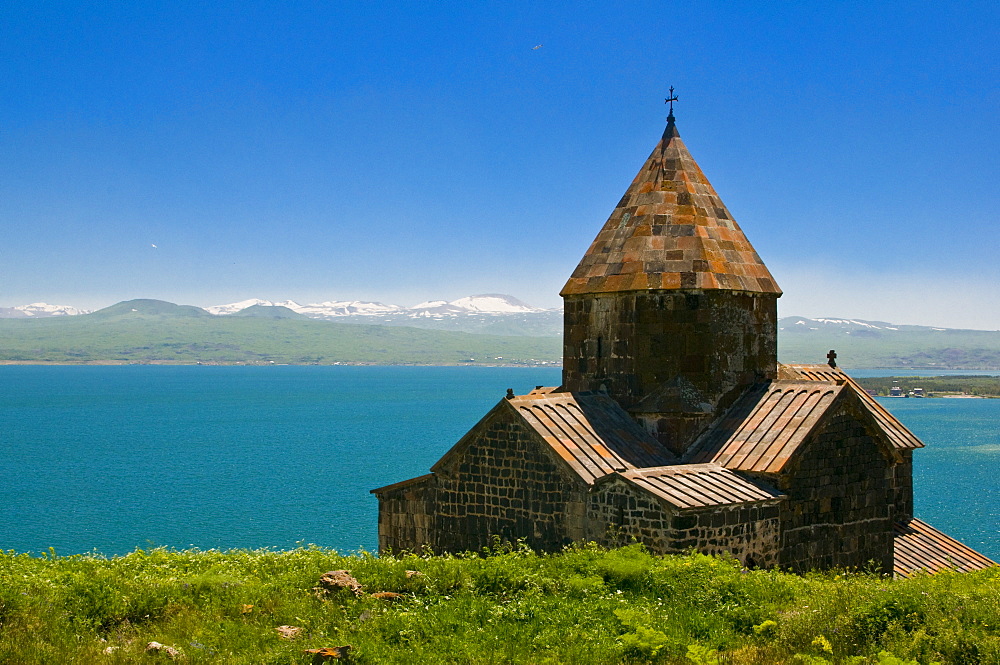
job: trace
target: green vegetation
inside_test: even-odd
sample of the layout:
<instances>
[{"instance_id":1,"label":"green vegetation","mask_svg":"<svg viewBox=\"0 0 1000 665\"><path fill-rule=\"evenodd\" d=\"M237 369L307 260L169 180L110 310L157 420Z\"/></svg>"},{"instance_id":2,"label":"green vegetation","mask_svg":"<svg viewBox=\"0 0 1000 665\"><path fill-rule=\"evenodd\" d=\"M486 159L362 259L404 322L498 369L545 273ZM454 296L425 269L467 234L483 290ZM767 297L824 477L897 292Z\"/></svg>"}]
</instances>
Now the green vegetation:
<instances>
[{"instance_id":1,"label":"green vegetation","mask_svg":"<svg viewBox=\"0 0 1000 665\"><path fill-rule=\"evenodd\" d=\"M164 662L165 654L145 654L146 645L153 641L178 649L185 663L310 663L306 649L351 645L349 663L668 663L777 665L810 663L954 664L1000 663L1000 568L969 574L947 573L899 581L862 573L791 574L742 570L737 562L696 555L656 558L637 546L608 551L584 545L549 556L521 549L499 547L487 556L346 556L314 547L285 551L137 551L123 557L0 555L0 661L23 664ZM320 576L328 570L348 570L363 586L363 591L314 592ZM278 636L282 626L302 629L292 640Z\"/></svg>"},{"instance_id":2,"label":"green vegetation","mask_svg":"<svg viewBox=\"0 0 1000 665\"><path fill-rule=\"evenodd\" d=\"M71 363L75 362L174 363L260 363L327 364L339 363L453 365L473 361L488 364L524 364L559 363L562 345L558 338L507 337L373 325L342 324L299 318L267 318L256 315L217 317L197 308L149 300L125 302L88 315L38 319L0 319L0 361Z\"/></svg>"},{"instance_id":3,"label":"green vegetation","mask_svg":"<svg viewBox=\"0 0 1000 665\"><path fill-rule=\"evenodd\" d=\"M918 377L908 376L864 378L854 379L865 389L876 391L878 395L887 396L891 387L897 385L903 390L904 394L916 388L922 388L928 396L938 396L952 394L961 394L988 397L1000 397L1000 376L973 376L952 376Z\"/></svg>"}]
</instances>

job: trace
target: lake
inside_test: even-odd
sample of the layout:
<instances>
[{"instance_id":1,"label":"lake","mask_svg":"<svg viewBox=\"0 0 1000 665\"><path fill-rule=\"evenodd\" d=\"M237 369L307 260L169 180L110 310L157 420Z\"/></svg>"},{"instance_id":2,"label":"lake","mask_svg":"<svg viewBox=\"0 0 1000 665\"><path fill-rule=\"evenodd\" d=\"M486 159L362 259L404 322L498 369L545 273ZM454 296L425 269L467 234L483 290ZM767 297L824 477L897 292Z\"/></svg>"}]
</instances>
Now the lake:
<instances>
[{"instance_id":1,"label":"lake","mask_svg":"<svg viewBox=\"0 0 1000 665\"><path fill-rule=\"evenodd\" d=\"M422 474L511 388L522 394L537 385L559 385L559 368L427 367L0 366L0 549L67 554L95 551L110 555L156 546L179 548L289 548L309 542L347 552L377 548L377 503L369 489ZM1000 400L886 399L882 402L928 445L915 453L915 513L994 559L1000 558Z\"/></svg>"}]
</instances>

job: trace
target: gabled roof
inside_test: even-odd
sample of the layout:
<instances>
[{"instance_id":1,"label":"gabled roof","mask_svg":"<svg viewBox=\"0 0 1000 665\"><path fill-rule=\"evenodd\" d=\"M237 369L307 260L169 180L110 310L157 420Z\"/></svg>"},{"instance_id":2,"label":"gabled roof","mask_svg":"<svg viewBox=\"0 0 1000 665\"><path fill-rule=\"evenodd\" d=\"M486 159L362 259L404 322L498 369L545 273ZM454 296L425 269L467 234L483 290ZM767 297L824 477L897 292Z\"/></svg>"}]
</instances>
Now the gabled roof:
<instances>
[{"instance_id":1,"label":"gabled roof","mask_svg":"<svg viewBox=\"0 0 1000 665\"><path fill-rule=\"evenodd\" d=\"M893 448L900 450L921 448L925 445L884 407L853 379L839 368L835 368L825 364L778 364L778 378L799 381L825 381L844 382L861 400L886 436Z\"/></svg>"},{"instance_id":2,"label":"gabled roof","mask_svg":"<svg viewBox=\"0 0 1000 665\"><path fill-rule=\"evenodd\" d=\"M934 572L945 570L955 570L961 572L968 572L998 565L997 563L918 519L912 519L906 524L900 523L894 524L894 575L901 577L907 577L919 571Z\"/></svg>"},{"instance_id":3,"label":"gabled roof","mask_svg":"<svg viewBox=\"0 0 1000 665\"><path fill-rule=\"evenodd\" d=\"M816 426L843 390L843 386L833 383L774 381L756 386L743 395L695 444L686 462L691 463L715 462L730 469L745 471L775 473L780 472Z\"/></svg>"},{"instance_id":4,"label":"gabled roof","mask_svg":"<svg viewBox=\"0 0 1000 665\"><path fill-rule=\"evenodd\" d=\"M749 480L721 466L714 464L693 464L628 470L607 477L620 477L679 509L698 508L776 500L785 496L775 490Z\"/></svg>"},{"instance_id":5,"label":"gabled roof","mask_svg":"<svg viewBox=\"0 0 1000 665\"><path fill-rule=\"evenodd\" d=\"M582 294L670 289L720 289L775 294L781 293L773 278L681 140L671 116L662 137L561 292L562 296Z\"/></svg>"},{"instance_id":6,"label":"gabled roof","mask_svg":"<svg viewBox=\"0 0 1000 665\"><path fill-rule=\"evenodd\" d=\"M592 484L596 479L611 473L641 467L661 466L676 463L677 459L640 426L612 399L603 393L577 392L546 392L545 388L533 390L530 394L505 398L431 468L435 472L446 466L451 459L460 454L476 435L479 427L500 410L509 409L540 437L542 441L585 483Z\"/></svg>"},{"instance_id":7,"label":"gabled roof","mask_svg":"<svg viewBox=\"0 0 1000 665\"><path fill-rule=\"evenodd\" d=\"M504 400L524 420L579 477L589 484L610 473L634 468L668 465L677 461L666 449L642 428L613 399L602 393L535 393Z\"/></svg>"}]
</instances>

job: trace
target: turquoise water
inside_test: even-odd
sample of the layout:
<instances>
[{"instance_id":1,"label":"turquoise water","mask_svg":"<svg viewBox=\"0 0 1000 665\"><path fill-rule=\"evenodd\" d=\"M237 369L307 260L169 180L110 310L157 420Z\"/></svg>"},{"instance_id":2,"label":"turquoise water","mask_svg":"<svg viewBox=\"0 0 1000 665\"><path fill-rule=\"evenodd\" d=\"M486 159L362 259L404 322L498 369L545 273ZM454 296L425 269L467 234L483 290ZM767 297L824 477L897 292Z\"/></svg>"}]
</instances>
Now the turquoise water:
<instances>
[{"instance_id":1,"label":"turquoise water","mask_svg":"<svg viewBox=\"0 0 1000 665\"><path fill-rule=\"evenodd\" d=\"M39 552L51 547L61 554L97 551L110 555L153 546L215 548L287 548L310 542L347 552L377 547L377 504L369 489L422 474L503 396L508 386L520 394L537 385L558 385L561 373L555 368L274 367L178 367L154 366L71 367L0 366L0 549ZM1000 486L1000 400L894 400L883 402L929 446L915 454L916 514L995 558L1000 558L1000 516L996 507Z\"/></svg>"},{"instance_id":2,"label":"turquoise water","mask_svg":"<svg viewBox=\"0 0 1000 665\"><path fill-rule=\"evenodd\" d=\"M0 366L0 548L39 552L51 546L64 555L92 550L114 555L149 546L220 548L294 547L298 543L314 543L347 551L377 548L377 501L367 490L421 474L502 397L509 386L522 393L538 384L557 385L559 369L362 367L175 367L159 366L66 367Z\"/></svg>"},{"instance_id":3,"label":"turquoise water","mask_svg":"<svg viewBox=\"0 0 1000 665\"><path fill-rule=\"evenodd\" d=\"M901 399L881 398L880 402L885 406L926 444L926 448L914 452L914 513L919 517L994 559L1000 561L1000 399Z\"/></svg>"}]
</instances>

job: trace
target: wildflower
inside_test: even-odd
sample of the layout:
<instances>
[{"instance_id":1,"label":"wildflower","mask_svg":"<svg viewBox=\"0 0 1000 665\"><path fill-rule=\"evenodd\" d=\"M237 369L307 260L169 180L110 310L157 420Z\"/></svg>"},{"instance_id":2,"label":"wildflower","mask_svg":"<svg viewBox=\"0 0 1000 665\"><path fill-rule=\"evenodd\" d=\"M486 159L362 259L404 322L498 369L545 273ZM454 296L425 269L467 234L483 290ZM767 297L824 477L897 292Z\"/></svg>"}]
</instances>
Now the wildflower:
<instances>
[{"instance_id":1,"label":"wildflower","mask_svg":"<svg viewBox=\"0 0 1000 665\"><path fill-rule=\"evenodd\" d=\"M823 652L832 654L833 650L832 645L828 639L824 635L820 635L812 640L812 646L818 649Z\"/></svg>"}]
</instances>

